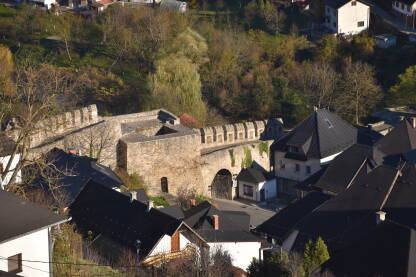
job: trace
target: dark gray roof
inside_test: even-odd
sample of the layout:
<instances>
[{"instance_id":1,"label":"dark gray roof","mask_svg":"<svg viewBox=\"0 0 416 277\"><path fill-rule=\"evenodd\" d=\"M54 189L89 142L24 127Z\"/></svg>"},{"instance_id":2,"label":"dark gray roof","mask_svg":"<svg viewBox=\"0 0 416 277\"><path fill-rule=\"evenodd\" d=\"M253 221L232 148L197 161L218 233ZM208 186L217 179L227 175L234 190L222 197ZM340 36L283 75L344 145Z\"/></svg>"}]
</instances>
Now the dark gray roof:
<instances>
[{"instance_id":1,"label":"dark gray roof","mask_svg":"<svg viewBox=\"0 0 416 277\"><path fill-rule=\"evenodd\" d=\"M304 160L308 158L314 158L321 159L340 152L357 142L358 131L355 127L343 120L335 114L325 109L318 109L298 125L290 132L271 145L273 150L287 151L289 146L298 148L299 153L287 152L286 157L289 158Z\"/></svg>"},{"instance_id":2,"label":"dark gray roof","mask_svg":"<svg viewBox=\"0 0 416 277\"><path fill-rule=\"evenodd\" d=\"M375 212L382 210L385 206L386 202L395 183L399 172L397 169L385 166L379 166L372 171L360 180L353 183L350 188L340 193L336 196L327 201L311 213L305 216L294 228L300 232L295 243L295 248L302 249L308 239L320 236L324 239L331 251L344 247L353 240L369 231L375 224ZM405 205L397 204L405 209ZM402 191L403 187L399 189ZM404 202L402 204L409 204Z\"/></svg>"},{"instance_id":3,"label":"dark gray roof","mask_svg":"<svg viewBox=\"0 0 416 277\"><path fill-rule=\"evenodd\" d=\"M149 212L147 205L138 201L131 201L130 197L90 180L84 187L74 202L70 207L70 213L78 228L83 232L93 231L94 234L100 234L135 252L137 239L141 242L140 251L140 257L146 257L162 236L166 234L171 235L177 230L181 223L181 221L153 207Z\"/></svg>"},{"instance_id":4,"label":"dark gray roof","mask_svg":"<svg viewBox=\"0 0 416 277\"><path fill-rule=\"evenodd\" d=\"M56 225L66 220L66 218L27 200L20 198L12 193L0 189L0 220L1 224L0 233L0 242L4 242L47 227Z\"/></svg>"},{"instance_id":5,"label":"dark gray roof","mask_svg":"<svg viewBox=\"0 0 416 277\"><path fill-rule=\"evenodd\" d=\"M266 179L264 175L260 170L253 168L245 168L247 169L242 169L240 173L238 174L237 179L239 181L243 181L251 183L258 183L266 181Z\"/></svg>"},{"instance_id":6,"label":"dark gray roof","mask_svg":"<svg viewBox=\"0 0 416 277\"><path fill-rule=\"evenodd\" d=\"M281 243L285 240L288 234L292 231L294 226L303 218L308 214L325 202L331 198L331 196L324 194L320 192L311 192L304 197L289 205L285 208L267 220L256 228L256 232L263 233L276 239Z\"/></svg>"},{"instance_id":7,"label":"dark gray roof","mask_svg":"<svg viewBox=\"0 0 416 277\"><path fill-rule=\"evenodd\" d=\"M136 200L141 202L143 203L147 203L149 199L144 189L141 188L141 189L132 190L135 192L136 192ZM123 194L128 196L130 197L133 195L130 193L133 191L124 191L126 192L122 192Z\"/></svg>"},{"instance_id":8,"label":"dark gray roof","mask_svg":"<svg viewBox=\"0 0 416 277\"><path fill-rule=\"evenodd\" d=\"M205 201L185 212L185 223L196 231L202 238L208 242L231 242L262 241L262 239L257 237L250 232L250 217L247 213L235 211L221 211L216 208L207 201ZM219 223L219 229L215 230L213 225L212 218L213 215L218 215Z\"/></svg>"},{"instance_id":9,"label":"dark gray roof","mask_svg":"<svg viewBox=\"0 0 416 277\"><path fill-rule=\"evenodd\" d=\"M180 206L181 205L173 205L159 209L160 211L173 217L179 220L181 220L185 217L183 212Z\"/></svg>"},{"instance_id":10,"label":"dark gray roof","mask_svg":"<svg viewBox=\"0 0 416 277\"><path fill-rule=\"evenodd\" d=\"M394 129L385 136L378 141L375 145L379 150L387 155L394 155L403 153L411 150L416 149L416 128L413 128L410 119L404 119L395 125Z\"/></svg>"},{"instance_id":11,"label":"dark gray roof","mask_svg":"<svg viewBox=\"0 0 416 277\"><path fill-rule=\"evenodd\" d=\"M345 190L350 185L358 178L365 176L368 170L373 168L377 165L383 164L383 155L378 151L369 146L363 145L355 144L333 159L330 164L314 186L325 191L329 191L333 193L338 193Z\"/></svg>"},{"instance_id":12,"label":"dark gray roof","mask_svg":"<svg viewBox=\"0 0 416 277\"><path fill-rule=\"evenodd\" d=\"M21 277L18 275L13 273L5 272L0 270L0 277Z\"/></svg>"},{"instance_id":13,"label":"dark gray roof","mask_svg":"<svg viewBox=\"0 0 416 277\"><path fill-rule=\"evenodd\" d=\"M46 159L53 164L56 169L56 179L54 182L58 184L66 192L70 202L74 200L83 187L90 179L104 186L111 188L119 188L123 183L121 179L108 167L96 162L96 160L85 156L72 155L58 148L54 148L46 154ZM47 186L49 184L40 180L39 181ZM49 169L53 170L53 166Z\"/></svg>"},{"instance_id":14,"label":"dark gray roof","mask_svg":"<svg viewBox=\"0 0 416 277\"><path fill-rule=\"evenodd\" d=\"M324 0L324 4L329 6L335 9L337 9L343 6L349 2L353 0Z\"/></svg>"},{"instance_id":15,"label":"dark gray roof","mask_svg":"<svg viewBox=\"0 0 416 277\"><path fill-rule=\"evenodd\" d=\"M416 230L393 222L386 221L378 225L373 231L354 242L349 246L333 256L327 261L315 272L310 276L317 276L327 270L332 272L335 277L372 277L376 276L393 277L411 277L416 276Z\"/></svg>"},{"instance_id":16,"label":"dark gray roof","mask_svg":"<svg viewBox=\"0 0 416 277\"><path fill-rule=\"evenodd\" d=\"M5 135L0 133L0 157L4 157L10 155L11 155L14 150L16 144L15 143L12 139Z\"/></svg>"}]
</instances>

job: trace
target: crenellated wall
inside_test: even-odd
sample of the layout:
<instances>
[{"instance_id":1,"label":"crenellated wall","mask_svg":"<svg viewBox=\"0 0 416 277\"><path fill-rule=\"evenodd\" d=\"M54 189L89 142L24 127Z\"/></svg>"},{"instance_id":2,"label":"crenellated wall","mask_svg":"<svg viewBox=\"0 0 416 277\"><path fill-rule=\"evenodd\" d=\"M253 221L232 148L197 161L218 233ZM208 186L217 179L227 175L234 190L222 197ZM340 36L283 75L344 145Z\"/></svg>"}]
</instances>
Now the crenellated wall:
<instances>
[{"instance_id":1,"label":"crenellated wall","mask_svg":"<svg viewBox=\"0 0 416 277\"><path fill-rule=\"evenodd\" d=\"M265 120L249 122L229 124L202 128L194 130L200 135L201 149L203 149L220 146L224 146L260 140L265 140L278 137L283 129L283 121L279 118L277 119Z\"/></svg>"}]
</instances>

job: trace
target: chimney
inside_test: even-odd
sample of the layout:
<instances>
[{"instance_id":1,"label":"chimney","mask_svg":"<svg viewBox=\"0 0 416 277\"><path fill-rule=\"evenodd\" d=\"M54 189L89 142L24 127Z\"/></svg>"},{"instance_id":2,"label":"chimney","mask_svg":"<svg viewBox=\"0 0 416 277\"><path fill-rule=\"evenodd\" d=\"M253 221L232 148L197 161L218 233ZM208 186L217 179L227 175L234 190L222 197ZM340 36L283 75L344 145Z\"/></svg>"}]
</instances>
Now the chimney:
<instances>
[{"instance_id":1,"label":"chimney","mask_svg":"<svg viewBox=\"0 0 416 277\"><path fill-rule=\"evenodd\" d=\"M131 198L131 202L133 202L133 200L137 200L137 191L130 191Z\"/></svg>"},{"instance_id":2,"label":"chimney","mask_svg":"<svg viewBox=\"0 0 416 277\"><path fill-rule=\"evenodd\" d=\"M411 117L411 123L413 128L416 128L416 117Z\"/></svg>"},{"instance_id":3,"label":"chimney","mask_svg":"<svg viewBox=\"0 0 416 277\"><path fill-rule=\"evenodd\" d=\"M150 212L153 207L153 200L148 200L148 204L147 211Z\"/></svg>"},{"instance_id":4,"label":"chimney","mask_svg":"<svg viewBox=\"0 0 416 277\"><path fill-rule=\"evenodd\" d=\"M196 200L194 199L190 199L190 206L192 207L196 206Z\"/></svg>"},{"instance_id":5,"label":"chimney","mask_svg":"<svg viewBox=\"0 0 416 277\"><path fill-rule=\"evenodd\" d=\"M217 215L213 215L212 217L214 229L217 230L219 230L219 216Z\"/></svg>"},{"instance_id":6,"label":"chimney","mask_svg":"<svg viewBox=\"0 0 416 277\"><path fill-rule=\"evenodd\" d=\"M69 154L74 155L78 155L79 153L79 151L75 148L69 148L68 151Z\"/></svg>"},{"instance_id":7,"label":"chimney","mask_svg":"<svg viewBox=\"0 0 416 277\"><path fill-rule=\"evenodd\" d=\"M385 220L386 212L382 211L378 211L377 213L376 211L376 223L379 224Z\"/></svg>"}]
</instances>

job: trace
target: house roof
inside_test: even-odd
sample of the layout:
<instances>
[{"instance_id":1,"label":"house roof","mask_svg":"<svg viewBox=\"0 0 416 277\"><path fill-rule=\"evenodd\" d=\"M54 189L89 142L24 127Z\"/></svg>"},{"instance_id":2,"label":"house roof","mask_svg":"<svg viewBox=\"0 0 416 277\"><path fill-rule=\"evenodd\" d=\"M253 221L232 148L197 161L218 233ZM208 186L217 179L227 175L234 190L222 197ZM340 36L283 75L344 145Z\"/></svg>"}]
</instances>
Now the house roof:
<instances>
[{"instance_id":1,"label":"house roof","mask_svg":"<svg viewBox=\"0 0 416 277\"><path fill-rule=\"evenodd\" d=\"M266 181L266 179L264 175L260 170L253 168L245 168L247 169L242 169L240 173L238 174L237 179L239 181L243 181L251 183L260 183Z\"/></svg>"},{"instance_id":2,"label":"house roof","mask_svg":"<svg viewBox=\"0 0 416 277\"><path fill-rule=\"evenodd\" d=\"M29 201L19 197L10 192L5 191L0 189L0 220L1 224L0 233L0 243L8 241L42 229L56 225L66 221L66 217L57 214L45 208L39 206Z\"/></svg>"},{"instance_id":3,"label":"house roof","mask_svg":"<svg viewBox=\"0 0 416 277\"><path fill-rule=\"evenodd\" d=\"M11 155L13 152L16 144L15 143L12 139L7 136L3 134L0 134L0 157L3 157Z\"/></svg>"},{"instance_id":4,"label":"house roof","mask_svg":"<svg viewBox=\"0 0 416 277\"><path fill-rule=\"evenodd\" d=\"M60 185L65 190L71 203L73 201L86 183L90 179L94 181L110 188L119 187L123 184L122 180L108 167L97 163L96 160L85 156L72 155L58 148L54 148L46 154L46 159L53 164L56 169L57 178L54 182ZM42 180L39 181L43 183Z\"/></svg>"},{"instance_id":5,"label":"house roof","mask_svg":"<svg viewBox=\"0 0 416 277\"><path fill-rule=\"evenodd\" d=\"M324 4L331 7L335 9L337 9L352 1L353 0L324 0ZM360 1L359 1L359 2L363 3Z\"/></svg>"},{"instance_id":6,"label":"house roof","mask_svg":"<svg viewBox=\"0 0 416 277\"><path fill-rule=\"evenodd\" d=\"M394 155L403 153L411 150L416 149L416 128L412 128L411 119L405 119L400 121L395 125L394 129L385 136L378 141L375 145L378 149L387 155Z\"/></svg>"},{"instance_id":7,"label":"house roof","mask_svg":"<svg viewBox=\"0 0 416 277\"><path fill-rule=\"evenodd\" d=\"M18 275L13 273L1 271L0 269L0 277L21 277Z\"/></svg>"},{"instance_id":8,"label":"house roof","mask_svg":"<svg viewBox=\"0 0 416 277\"><path fill-rule=\"evenodd\" d=\"M307 214L311 212L325 202L331 198L331 196L320 192L311 192L304 197L289 205L267 220L260 225L256 228L256 232L264 233L277 239L282 242L291 231L296 224Z\"/></svg>"},{"instance_id":9,"label":"house roof","mask_svg":"<svg viewBox=\"0 0 416 277\"><path fill-rule=\"evenodd\" d=\"M185 223L192 228L203 238L208 242L240 242L261 241L261 239L254 235L249 231L250 225L250 217L247 213L235 211L221 211L216 208L207 201L205 201L185 212ZM217 215L219 220L219 230L214 229L212 217L213 215Z\"/></svg>"},{"instance_id":10,"label":"house roof","mask_svg":"<svg viewBox=\"0 0 416 277\"><path fill-rule=\"evenodd\" d=\"M92 230L96 235L100 234L126 247L136 251L137 241L141 241L139 253L141 257L146 257L164 234L171 235L181 226L181 221L153 207L149 212L146 204L133 200L128 196L90 180L84 187L74 202L70 207L70 213L74 221L81 230L85 231Z\"/></svg>"},{"instance_id":11,"label":"house roof","mask_svg":"<svg viewBox=\"0 0 416 277\"><path fill-rule=\"evenodd\" d=\"M287 158L300 159L312 158L321 159L340 152L357 142L357 129L345 121L335 114L326 109L318 109L298 125L290 132L271 145L273 150L287 151L288 146L297 147L300 151L296 153L289 152L286 154Z\"/></svg>"},{"instance_id":12,"label":"house roof","mask_svg":"<svg viewBox=\"0 0 416 277\"><path fill-rule=\"evenodd\" d=\"M323 276L318 274L328 270L332 272L334 276L351 277L359 276L364 277L382 276L389 277L407 277L416 276L416 232L414 229L392 222L387 221L380 224L371 232L354 242L348 247L333 256L311 275L314 276Z\"/></svg>"},{"instance_id":13,"label":"house roof","mask_svg":"<svg viewBox=\"0 0 416 277\"><path fill-rule=\"evenodd\" d=\"M412 5L416 2L415 0L397 0L397 1L411 6Z\"/></svg>"},{"instance_id":14,"label":"house roof","mask_svg":"<svg viewBox=\"0 0 416 277\"><path fill-rule=\"evenodd\" d=\"M133 195L131 193L132 191L136 192L136 200L146 204L149 199L144 189L140 188L135 190L122 192L124 194L130 197Z\"/></svg>"},{"instance_id":15,"label":"house roof","mask_svg":"<svg viewBox=\"0 0 416 277\"><path fill-rule=\"evenodd\" d=\"M159 209L162 212L171 216L172 217L177 218L175 219L181 220L185 218L184 213L181 208L180 205L173 205Z\"/></svg>"},{"instance_id":16,"label":"house roof","mask_svg":"<svg viewBox=\"0 0 416 277\"><path fill-rule=\"evenodd\" d=\"M298 222L294 228L300 232L295 241L295 248L302 249L308 239L320 236L324 239L330 249L334 250L342 248L354 239L370 230L376 222L375 217L376 212L384 209L399 175L399 170L384 165L378 167L373 170L363 178L353 183L350 188L340 193L323 204ZM397 203L397 207L406 208L407 203L403 202ZM402 191L403 187L398 185L399 191Z\"/></svg>"},{"instance_id":17,"label":"house roof","mask_svg":"<svg viewBox=\"0 0 416 277\"><path fill-rule=\"evenodd\" d=\"M381 164L383 155L378 151L369 146L357 144L354 144L336 157L331 162L325 171L319 179L314 185L316 187L325 191L329 191L333 193L338 193L345 190L350 185L358 178L365 176L370 168L374 168L377 164Z\"/></svg>"}]
</instances>

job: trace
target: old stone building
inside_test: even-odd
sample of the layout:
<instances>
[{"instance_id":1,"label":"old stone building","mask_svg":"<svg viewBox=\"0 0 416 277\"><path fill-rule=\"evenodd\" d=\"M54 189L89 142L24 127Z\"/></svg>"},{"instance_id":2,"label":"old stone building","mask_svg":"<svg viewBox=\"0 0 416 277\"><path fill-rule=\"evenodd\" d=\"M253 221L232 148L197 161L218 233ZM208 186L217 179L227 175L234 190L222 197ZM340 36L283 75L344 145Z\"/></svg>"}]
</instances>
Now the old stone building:
<instances>
[{"instance_id":1,"label":"old stone building","mask_svg":"<svg viewBox=\"0 0 416 277\"><path fill-rule=\"evenodd\" d=\"M38 124L38 130L31 138L31 151L33 155L46 152L54 147L58 147L66 150L75 149L82 155L88 155L113 168L118 167L124 169L130 174L136 173L144 178L146 185L151 193L169 192L175 194L179 188L196 188L199 192L207 195L220 196L228 198L235 196L234 179L247 161L268 170L270 169L269 148L272 141L281 135L283 124L282 119L277 119L231 124L195 129L191 129L180 124L179 118L171 113L162 109L139 113L105 117L98 116L96 105L92 105L87 107L60 115ZM223 182L219 185L214 182L218 176L223 177L227 180L225 189L218 186L224 186Z\"/></svg>"}]
</instances>

